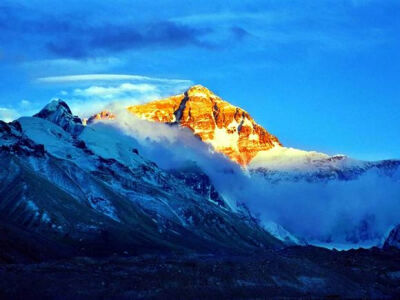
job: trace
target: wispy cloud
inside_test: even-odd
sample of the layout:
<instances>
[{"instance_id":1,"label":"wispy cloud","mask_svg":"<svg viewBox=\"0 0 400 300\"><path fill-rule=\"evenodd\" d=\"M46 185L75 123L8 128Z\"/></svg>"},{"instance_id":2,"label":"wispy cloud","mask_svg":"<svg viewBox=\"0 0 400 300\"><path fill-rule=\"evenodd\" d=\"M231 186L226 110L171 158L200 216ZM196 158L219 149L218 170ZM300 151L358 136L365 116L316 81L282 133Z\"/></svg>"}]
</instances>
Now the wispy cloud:
<instances>
[{"instance_id":1,"label":"wispy cloud","mask_svg":"<svg viewBox=\"0 0 400 300\"><path fill-rule=\"evenodd\" d=\"M14 104L13 106L7 107L0 107L0 120L2 120L6 122L10 122L22 116L27 115L31 115L35 112L35 108L30 101L24 99L19 102Z\"/></svg>"},{"instance_id":2,"label":"wispy cloud","mask_svg":"<svg viewBox=\"0 0 400 300\"><path fill-rule=\"evenodd\" d=\"M345 1L326 1L319 3L312 1L293 1L289 4L283 1L243 1L239 4L233 2L228 8L224 9L207 0L204 5L186 7L181 1L172 6L176 9L155 11L150 4L129 3L129 7L144 7L143 16L135 18L125 16L124 0L119 7L105 4L97 5L93 12L84 7L80 19L71 18L73 6L66 5L62 11L54 14L47 9L29 8L30 4L16 5L9 2L0 7L0 43L8 52L23 55L27 61L45 60L60 60L84 61L95 58L130 56L133 53L160 51L203 51L204 49L217 52L223 49L231 49L235 46L240 46L241 51L248 52L263 50L290 44L294 48L342 50L343 48L359 50L366 46L381 44L385 36L395 36L395 31L392 25L397 23L393 17L382 18L387 12L384 5L369 10L364 8L377 1L371 0L349 0ZM104 18L104 11L100 11L102 6L117 13L119 17L114 19ZM243 41L243 36L252 37ZM393 10L390 14L395 14L396 5ZM382 33L377 36L376 30ZM70 65L69 61L64 63Z\"/></svg>"},{"instance_id":3,"label":"wispy cloud","mask_svg":"<svg viewBox=\"0 0 400 300\"><path fill-rule=\"evenodd\" d=\"M138 84L124 83L114 87L92 86L88 88L84 89L75 89L74 92L75 95L79 95L87 97L98 96L102 96L106 98L112 98L119 95L127 93L142 93L153 92L157 91L157 87L153 85L147 84Z\"/></svg>"},{"instance_id":4,"label":"wispy cloud","mask_svg":"<svg viewBox=\"0 0 400 300\"><path fill-rule=\"evenodd\" d=\"M77 74L75 75L69 75L42 77L35 79L36 83L59 88L56 97L66 100L73 112L81 117L88 117L92 115L117 104L122 107L154 100L182 92L194 83L190 80L184 79L172 79L129 74Z\"/></svg>"},{"instance_id":5,"label":"wispy cloud","mask_svg":"<svg viewBox=\"0 0 400 300\"><path fill-rule=\"evenodd\" d=\"M215 13L192 14L184 16L171 18L172 21L182 22L186 24L207 24L239 22L244 21L261 21L265 24L267 23L272 24L285 22L294 18L295 17L282 10L281 11L271 10L269 11L259 11L255 12L243 11L239 12L235 11Z\"/></svg>"},{"instance_id":6,"label":"wispy cloud","mask_svg":"<svg viewBox=\"0 0 400 300\"><path fill-rule=\"evenodd\" d=\"M389 40L393 35L393 26L388 26L387 22L382 22L380 15L386 13L384 6L380 6L373 10L369 10L364 7L375 1L371 0L350 0L339 3L327 1L325 5L318 4L311 1L294 1L289 5L283 2L265 5L258 3L257 10L246 8L241 10L225 11L217 13L205 13L191 14L172 18L173 21L180 22L184 24L199 27L211 25L218 29L212 36L215 40L226 41L223 37L233 33L236 42L242 42L243 36L252 37L244 44L252 50L256 49L261 50L289 47L293 52L303 48L317 52L321 50L340 51L345 50L358 51L381 45ZM389 22L394 24L399 23L394 20Z\"/></svg>"},{"instance_id":7,"label":"wispy cloud","mask_svg":"<svg viewBox=\"0 0 400 300\"><path fill-rule=\"evenodd\" d=\"M122 107L157 99L161 97L161 88L157 84L143 83L136 84L127 82L124 83L115 85L111 84L101 85L92 85L86 88L78 88L74 89L69 93L65 97L73 112L82 117L88 117L117 104Z\"/></svg>"},{"instance_id":8,"label":"wispy cloud","mask_svg":"<svg viewBox=\"0 0 400 300\"><path fill-rule=\"evenodd\" d=\"M190 80L174 79L159 78L139 75L121 74L80 74L78 75L52 76L48 77L42 77L37 79L38 82L49 83L63 83L85 81L121 81L125 80L134 81L146 81L153 82L177 84L182 83L190 84L191 82Z\"/></svg>"}]
</instances>

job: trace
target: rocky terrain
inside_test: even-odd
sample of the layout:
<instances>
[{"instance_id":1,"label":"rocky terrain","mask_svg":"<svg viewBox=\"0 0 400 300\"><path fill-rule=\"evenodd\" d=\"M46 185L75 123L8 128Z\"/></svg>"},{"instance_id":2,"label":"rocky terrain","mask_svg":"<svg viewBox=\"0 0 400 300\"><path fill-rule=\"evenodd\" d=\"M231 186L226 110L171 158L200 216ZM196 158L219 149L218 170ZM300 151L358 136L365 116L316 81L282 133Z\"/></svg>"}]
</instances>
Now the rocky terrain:
<instances>
[{"instance_id":1,"label":"rocky terrain","mask_svg":"<svg viewBox=\"0 0 400 300\"><path fill-rule=\"evenodd\" d=\"M282 146L278 138L256 123L249 113L237 107L222 99L206 88L198 84L188 89L185 93L139 105L128 106L127 110L140 118L151 121L176 125L188 128L204 142L211 145L214 150L221 153L250 171L251 174L265 178L269 182L301 181L320 182L334 180L354 180L371 171L399 180L400 176L400 160L389 160L374 162L362 161L343 155L329 155L314 151L306 151ZM103 111L88 119L88 123L98 120L105 120L119 118L113 112Z\"/></svg>"},{"instance_id":2,"label":"rocky terrain","mask_svg":"<svg viewBox=\"0 0 400 300\"><path fill-rule=\"evenodd\" d=\"M377 249L365 250L335 251L312 247L290 247L285 249L273 251L265 251L261 254L240 256L208 255L146 255L142 256L116 255L105 258L77 257L67 260L48 261L40 263L0 265L0 297L5 298L97 298L147 299L183 298L188 299L210 298L235 299L253 299L277 297L331 298L398 298L400 294L400 252L396 249L384 250Z\"/></svg>"},{"instance_id":3,"label":"rocky terrain","mask_svg":"<svg viewBox=\"0 0 400 300\"><path fill-rule=\"evenodd\" d=\"M27 246L32 247L31 257L40 256L42 252L70 255L107 254L128 252L135 253L167 251L190 252L204 251L241 252L256 251L262 248L281 247L282 243L267 232L245 211L233 211L218 193L207 176L197 168L195 172L185 169L170 172L161 169L154 163L140 156L134 140L118 134L112 128L97 126L83 126L80 119L73 116L64 101L53 101L34 117L25 117L9 124L2 122L0 134L0 162L1 166L0 209L1 220L10 236L0 238L9 251L3 252L3 259L13 261L13 257L23 256L17 243L8 243L12 239L21 240L23 236L30 236L25 241ZM109 134L113 134L113 140L108 139ZM52 248L63 250L54 252ZM40 243L44 239L49 243Z\"/></svg>"},{"instance_id":4,"label":"rocky terrain","mask_svg":"<svg viewBox=\"0 0 400 300\"><path fill-rule=\"evenodd\" d=\"M203 86L198 85L190 88L183 94L152 102L141 105L127 107L130 112L138 116L149 120L166 123L175 123L188 128L203 141L210 144L218 151L226 155L234 161L242 165L247 165L258 152L271 149L275 146L280 144L279 140L255 122L247 112L240 108L236 107L225 101Z\"/></svg>"}]
</instances>

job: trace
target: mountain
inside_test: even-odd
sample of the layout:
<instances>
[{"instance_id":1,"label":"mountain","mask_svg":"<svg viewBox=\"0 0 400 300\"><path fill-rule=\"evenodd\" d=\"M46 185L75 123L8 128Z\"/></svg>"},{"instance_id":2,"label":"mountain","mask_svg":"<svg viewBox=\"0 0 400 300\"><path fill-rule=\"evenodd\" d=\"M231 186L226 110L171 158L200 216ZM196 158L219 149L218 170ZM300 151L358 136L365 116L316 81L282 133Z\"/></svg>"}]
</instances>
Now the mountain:
<instances>
[{"instance_id":1,"label":"mountain","mask_svg":"<svg viewBox=\"0 0 400 300\"><path fill-rule=\"evenodd\" d=\"M277 183L282 182L318 182L341 181L349 181L356 180L367 174L372 174L379 177L392 179L395 181L400 181L400 160L364 161L351 158L344 155L339 155L329 156L322 153L311 151L304 151L292 148L276 147L268 151L264 151L259 153L248 166L250 173L255 176L260 176L269 182Z\"/></svg>"},{"instance_id":2,"label":"mountain","mask_svg":"<svg viewBox=\"0 0 400 300\"><path fill-rule=\"evenodd\" d=\"M114 128L101 124L83 126L81 120L73 115L65 102L56 99L33 117L23 117L9 124L0 121L0 179L2 183L0 189L0 223L14 228L20 243L23 236L29 235L28 246L39 250L24 254L38 258L49 249L57 248L53 255L61 253L80 254L89 253L99 255L125 251L136 253L151 251L250 252L265 248L281 247L282 243L273 237L258 224L257 220L243 211L233 211L217 191L206 174L193 167L171 171L162 170L154 163L141 156L135 139L123 135ZM0 260L14 260L5 251L0 254ZM15 251L12 239L0 241ZM44 238L48 243L39 243Z\"/></svg>"},{"instance_id":3,"label":"mountain","mask_svg":"<svg viewBox=\"0 0 400 300\"><path fill-rule=\"evenodd\" d=\"M68 105L64 101L60 100L53 100L47 105L38 113L33 116L34 117L45 119L56 124L62 128L66 131L75 136L82 132L84 128L81 120L78 116L74 116L71 111Z\"/></svg>"},{"instance_id":4,"label":"mountain","mask_svg":"<svg viewBox=\"0 0 400 300\"><path fill-rule=\"evenodd\" d=\"M146 146L131 135L127 135L115 126L119 116L111 112L103 112L89 119L86 126L79 117L73 115L67 104L61 100L54 100L33 117L23 117L12 123L1 123L1 164L7 172L0 173L3 185L0 191L2 212L7 221L26 230L37 230L41 237L42 228L50 227L59 234L66 234L76 242L77 238L87 234L87 228L97 228L89 235L103 251L105 246L101 232L109 232L115 240L114 245L133 243L132 239L120 239L120 229L130 236L145 235L138 249L152 245L156 236L161 249L190 249L194 251L206 248L227 251L239 251L290 244L303 244L308 239L290 219L268 220L258 221L244 204L256 201L268 201L267 193L272 192L271 197L281 197L279 193L274 196L274 191L269 184L296 182L326 183L332 181L356 181L368 174L388 178L395 183L400 180L400 161L392 160L373 162L358 161L342 155L330 156L322 153L283 147L278 140L263 129L245 112L222 100L204 87L194 86L181 95L141 105L128 107L128 111L145 119L156 120L175 126L190 129L201 139L212 145L222 140L223 148L216 148L238 163L247 164L243 169L237 168L241 175L229 177L231 164L223 167L223 172L211 180L210 168L204 168L204 164L213 164L218 162L208 158L199 167L196 162L189 162L163 169L146 157ZM374 222L379 219L366 212L352 226L343 231L346 239L356 243L360 240L379 238L380 233L374 230ZM64 201L75 203L71 209L86 213L75 213L73 223L65 221L71 210L65 210ZM327 232L311 238L329 241L335 236ZM238 137L224 140L218 135L222 129L226 135ZM39 183L46 186L46 196L41 197ZM319 190L327 186L313 186L315 197L319 197ZM223 182L222 195L215 185L219 181ZM303 186L293 186L294 190L303 191ZM109 122L95 122L106 118ZM257 135L254 141L249 135ZM173 147L167 151L179 151ZM135 227L131 215L135 215ZM381 198L387 193L379 192ZM369 182L356 183L361 186ZM8 190L18 191L15 195Z\"/></svg>"},{"instance_id":5,"label":"mountain","mask_svg":"<svg viewBox=\"0 0 400 300\"><path fill-rule=\"evenodd\" d=\"M248 112L225 101L206 88L200 85L191 87L182 94L151 102L127 107L128 112L146 120L180 126L188 128L204 142L211 145L215 151L222 153L235 162L246 168L251 174L262 177L269 182L302 181L315 182L337 180L354 180L370 172L376 172L383 176L389 177L400 180L400 160L387 160L372 162L358 160L342 155L329 155L314 151L306 151L283 146L278 139L254 121ZM103 119L112 119L119 118L113 112L103 111L89 119L88 123Z\"/></svg>"},{"instance_id":6,"label":"mountain","mask_svg":"<svg viewBox=\"0 0 400 300\"><path fill-rule=\"evenodd\" d=\"M58 297L62 293L69 298L88 296L102 298L169 298L184 297L189 299L206 298L258 298L267 296L300 297L318 297L383 298L399 295L399 271L398 227L392 231L382 249L375 248L344 251L331 250L310 246L302 238L289 232L279 224L256 218L246 205L240 203L234 208L212 179L196 161L188 161L169 169L163 169L146 157L145 144L119 129L113 119L119 117L109 113L98 116L112 120L98 123L93 119L85 126L80 118L73 115L67 104L61 100L55 100L33 117L23 117L10 123L0 122L0 298L35 298ZM332 157L316 152L308 152L275 145L272 149L259 151L247 167L251 175L232 163L249 182L259 175L288 180L308 175L313 182L322 180L312 177L323 169L325 175L345 180L372 171L396 178L398 161L359 162L340 155ZM258 195L250 190L240 187L239 199L249 199ZM235 182L228 177L230 169L220 178L233 189ZM313 204L295 211L300 221ZM375 223L371 221L361 228L366 230ZM339 225L343 227L353 219L349 218ZM272 199L261 197L255 200L268 201ZM317 212L323 214L326 206L322 205L323 209ZM291 178L281 178L285 173ZM351 211L352 218L357 212Z\"/></svg>"},{"instance_id":7,"label":"mountain","mask_svg":"<svg viewBox=\"0 0 400 300\"><path fill-rule=\"evenodd\" d=\"M254 121L252 117L244 110L225 101L203 86L197 85L188 89L185 93L145 104L127 107L128 111L142 118L149 120L158 122L178 124L188 128L203 141L212 145L215 150L224 154L234 161L244 166L248 164L260 151L268 150L276 146L281 145L278 139Z\"/></svg>"}]
</instances>

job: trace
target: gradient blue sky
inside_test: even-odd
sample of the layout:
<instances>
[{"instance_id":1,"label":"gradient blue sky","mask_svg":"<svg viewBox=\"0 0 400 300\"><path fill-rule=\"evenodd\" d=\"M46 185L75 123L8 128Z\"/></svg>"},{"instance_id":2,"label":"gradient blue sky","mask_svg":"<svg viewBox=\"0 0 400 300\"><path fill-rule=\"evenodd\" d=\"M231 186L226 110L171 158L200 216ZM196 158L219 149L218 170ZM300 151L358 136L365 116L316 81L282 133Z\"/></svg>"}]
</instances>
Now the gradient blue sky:
<instances>
[{"instance_id":1,"label":"gradient blue sky","mask_svg":"<svg viewBox=\"0 0 400 300\"><path fill-rule=\"evenodd\" d=\"M53 0L2 1L0 6L0 119L8 120L34 112L54 97L66 98L77 114L90 113L109 101L138 102L181 91L191 84L203 84L228 101L245 109L265 128L279 137L284 145L303 149L345 154L362 159L400 158L400 2L387 0L267 1L248 0L236 1L167 1L61 1ZM130 74L144 76L140 77L64 77L82 74Z\"/></svg>"}]
</instances>

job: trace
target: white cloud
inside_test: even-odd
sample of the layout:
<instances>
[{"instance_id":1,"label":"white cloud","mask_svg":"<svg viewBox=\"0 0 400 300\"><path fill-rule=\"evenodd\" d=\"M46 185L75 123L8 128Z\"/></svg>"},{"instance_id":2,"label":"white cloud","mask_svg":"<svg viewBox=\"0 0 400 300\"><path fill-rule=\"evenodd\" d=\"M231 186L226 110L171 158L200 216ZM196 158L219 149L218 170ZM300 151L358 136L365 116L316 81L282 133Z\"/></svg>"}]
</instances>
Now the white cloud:
<instances>
[{"instance_id":1,"label":"white cloud","mask_svg":"<svg viewBox=\"0 0 400 300\"><path fill-rule=\"evenodd\" d=\"M89 117L117 103L122 106L127 106L146 102L181 93L194 83L190 80L158 78L139 75L123 74L79 74L77 75L70 75L43 77L37 79L36 82L44 83L61 88L54 97L60 97L67 102L73 113L83 118Z\"/></svg>"},{"instance_id":2,"label":"white cloud","mask_svg":"<svg viewBox=\"0 0 400 300\"><path fill-rule=\"evenodd\" d=\"M25 106L26 107L31 105L30 101L29 101L25 99L21 100L20 104L21 106Z\"/></svg>"},{"instance_id":3,"label":"white cloud","mask_svg":"<svg viewBox=\"0 0 400 300\"><path fill-rule=\"evenodd\" d=\"M219 192L234 206L234 202L244 202L252 212L265 222L273 221L281 225L292 233L312 243L330 240L334 243L339 243L343 245L364 244L376 244L389 228L398 221L400 187L397 181L390 178L383 177L374 172L365 174L356 180L346 181L336 181L311 183L306 181L293 181L274 183L266 181L264 177L255 175L251 178L241 171L240 167L218 153L211 151L209 146L197 139L189 129L175 126L141 120L126 111L125 107L116 105L112 110L117 116L116 120L108 120L98 121L94 126L106 126L120 130L127 136L133 137L140 145L139 151L143 156L155 162L164 169L178 168L190 161L195 161L209 176Z\"/></svg>"},{"instance_id":4,"label":"white cloud","mask_svg":"<svg viewBox=\"0 0 400 300\"><path fill-rule=\"evenodd\" d=\"M18 118L21 115L14 109L7 108L1 107L0 108L0 120L2 120L6 122L10 122Z\"/></svg>"},{"instance_id":5,"label":"white cloud","mask_svg":"<svg viewBox=\"0 0 400 300\"><path fill-rule=\"evenodd\" d=\"M91 86L85 89L75 89L73 94L86 97L98 96L106 98L111 98L122 95L128 93L140 93L157 92L158 88L154 85L148 84L140 84L124 83L117 86L106 86L108 87L100 86Z\"/></svg>"},{"instance_id":6,"label":"white cloud","mask_svg":"<svg viewBox=\"0 0 400 300\"><path fill-rule=\"evenodd\" d=\"M79 75L53 76L49 77L44 77L38 78L38 82L49 83L66 83L70 82L91 81L128 81L126 80L133 81L145 81L165 83L185 83L190 84L191 82L190 80L174 79L169 79L153 77L144 76L140 75L120 74L81 74Z\"/></svg>"},{"instance_id":7,"label":"white cloud","mask_svg":"<svg viewBox=\"0 0 400 300\"><path fill-rule=\"evenodd\" d=\"M135 84L133 83L125 82L125 83L114 85L110 84L102 85L92 85L85 88L77 88L72 90L70 98L66 97L66 100L74 113L82 117L88 117L101 111L117 103L122 106L127 106L157 99L161 97L160 86L156 84L142 83Z\"/></svg>"},{"instance_id":8,"label":"white cloud","mask_svg":"<svg viewBox=\"0 0 400 300\"><path fill-rule=\"evenodd\" d=\"M0 120L7 122L13 121L13 120L17 119L22 116L30 116L36 113L39 109L40 108L33 104L28 100L24 99L19 102L18 102L12 107L0 107Z\"/></svg>"},{"instance_id":9,"label":"white cloud","mask_svg":"<svg viewBox=\"0 0 400 300\"><path fill-rule=\"evenodd\" d=\"M116 105L126 107L128 106L146 102L161 98L160 94L155 91L154 92L142 93L131 93L129 92L117 94L103 94L99 93L95 96L81 95L77 95L72 98L65 99L71 109L73 113L83 118L87 118L91 116L104 110L109 110L113 111L112 108ZM109 87L104 90L114 89L115 88Z\"/></svg>"}]
</instances>

